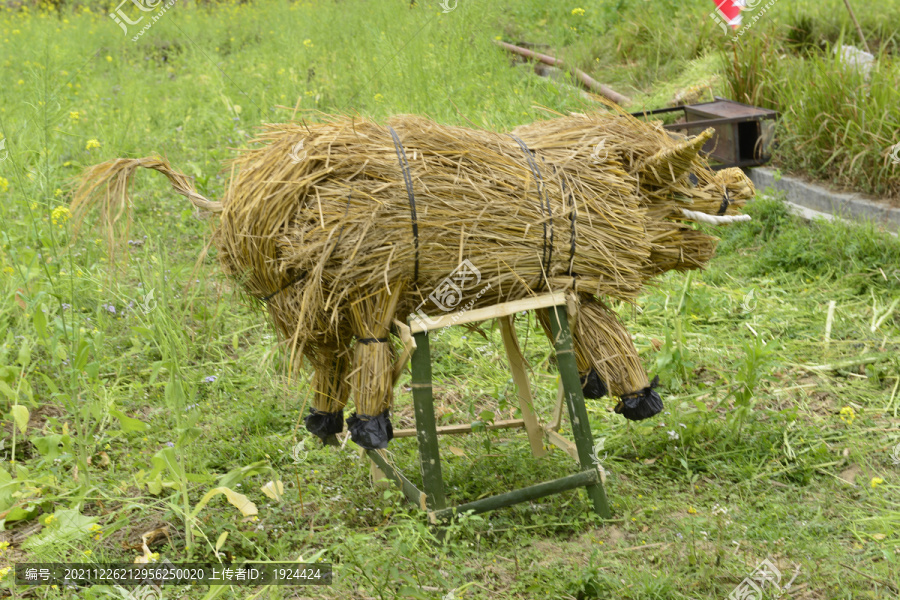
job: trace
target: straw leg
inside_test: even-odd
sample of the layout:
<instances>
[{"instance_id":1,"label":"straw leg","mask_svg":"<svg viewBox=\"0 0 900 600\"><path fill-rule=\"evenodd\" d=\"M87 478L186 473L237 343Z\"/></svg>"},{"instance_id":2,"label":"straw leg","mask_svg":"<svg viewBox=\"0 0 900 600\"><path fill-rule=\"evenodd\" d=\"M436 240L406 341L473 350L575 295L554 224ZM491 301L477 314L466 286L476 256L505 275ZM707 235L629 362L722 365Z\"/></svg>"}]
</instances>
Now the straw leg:
<instances>
[{"instance_id":1,"label":"straw leg","mask_svg":"<svg viewBox=\"0 0 900 600\"><path fill-rule=\"evenodd\" d=\"M591 365L584 352L580 351L579 342L575 335L577 326L576 320L576 327L572 330L574 342L576 363L579 374L583 379L591 369ZM535 312L538 321L548 339L554 340L550 324L550 311L539 310ZM557 409L561 414L561 409L563 402L563 395L562 382L560 381L559 387ZM554 421L555 427L550 427L557 431L560 424L556 417L558 414L554 413Z\"/></svg>"},{"instance_id":2,"label":"straw leg","mask_svg":"<svg viewBox=\"0 0 900 600\"><path fill-rule=\"evenodd\" d=\"M415 333L416 349L411 356L411 384L413 395L417 436L422 474L428 505L431 510L439 510L446 507L434 407L432 384L431 361L429 341L427 332Z\"/></svg>"},{"instance_id":3,"label":"straw leg","mask_svg":"<svg viewBox=\"0 0 900 600\"><path fill-rule=\"evenodd\" d=\"M517 394L522 415L532 451L534 457L538 458L548 454L543 445L543 432L533 409L533 399L526 369L526 362L519 345L514 328L514 314L499 318L502 337L513 378L517 388Z\"/></svg>"},{"instance_id":4,"label":"straw leg","mask_svg":"<svg viewBox=\"0 0 900 600\"><path fill-rule=\"evenodd\" d=\"M389 338L389 330L403 286L398 284L392 291L387 288L365 295L360 291L360 298L352 304L349 312L350 322L356 341L353 350L353 363L349 378L357 412L348 419L348 428L355 443L368 450L385 448L394 435L389 412L392 405L394 373L393 348Z\"/></svg>"},{"instance_id":5,"label":"straw leg","mask_svg":"<svg viewBox=\"0 0 900 600\"><path fill-rule=\"evenodd\" d=\"M323 412L341 412L347 403L350 391L346 381L350 365L347 351L334 344L328 343L321 346L316 356L312 357L314 366L312 407Z\"/></svg>"},{"instance_id":6,"label":"straw leg","mask_svg":"<svg viewBox=\"0 0 900 600\"><path fill-rule=\"evenodd\" d=\"M579 461L583 470L596 469L592 458L593 438L583 397L572 342L572 336L569 328L566 307L562 306L549 309L550 326L556 351L559 373L565 388L566 400ZM592 501L595 512L602 518L611 518L608 503L602 482L598 479L597 483L586 485L587 492Z\"/></svg>"},{"instance_id":7,"label":"straw leg","mask_svg":"<svg viewBox=\"0 0 900 600\"><path fill-rule=\"evenodd\" d=\"M581 302L578 321L573 332L576 351L584 355L588 369L593 368L608 387L610 395L618 397L634 393L647 387L651 384L628 331L615 315L600 302L593 299L586 299Z\"/></svg>"},{"instance_id":8,"label":"straw leg","mask_svg":"<svg viewBox=\"0 0 900 600\"><path fill-rule=\"evenodd\" d=\"M313 395L310 414L305 417L306 429L317 436L327 445L338 445L336 434L344 430L343 410L348 400L350 389L346 379L350 367L347 351L339 346L334 340L330 340L319 347L317 355L307 355L314 366L314 372L312 380Z\"/></svg>"}]
</instances>

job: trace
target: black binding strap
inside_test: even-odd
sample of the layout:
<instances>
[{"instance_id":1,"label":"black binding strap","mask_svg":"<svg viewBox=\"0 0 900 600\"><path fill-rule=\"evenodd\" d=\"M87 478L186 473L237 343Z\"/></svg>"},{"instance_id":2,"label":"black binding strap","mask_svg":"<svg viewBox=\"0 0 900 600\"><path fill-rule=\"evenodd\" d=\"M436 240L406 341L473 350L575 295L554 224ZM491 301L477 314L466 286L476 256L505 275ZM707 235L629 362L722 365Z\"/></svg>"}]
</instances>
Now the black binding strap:
<instances>
[{"instance_id":1,"label":"black binding strap","mask_svg":"<svg viewBox=\"0 0 900 600\"><path fill-rule=\"evenodd\" d=\"M389 338L357 338L357 343L365 344L380 343L385 343L389 342Z\"/></svg>"},{"instance_id":2,"label":"black binding strap","mask_svg":"<svg viewBox=\"0 0 900 600\"><path fill-rule=\"evenodd\" d=\"M539 203L542 215L549 216L549 246L548 243L548 224L546 218L543 223L543 229L544 233L542 255L543 271L544 277L548 277L550 264L552 259L553 243L553 234L552 211L550 204L549 193L547 192L537 164L534 159L534 154L521 139L514 135L509 135L519 144L525 155L537 186ZM546 198L546 213L544 202Z\"/></svg>"},{"instance_id":3,"label":"black binding strap","mask_svg":"<svg viewBox=\"0 0 900 600\"><path fill-rule=\"evenodd\" d=\"M393 128L389 126L388 128L392 136L408 194L408 198L410 206L415 253L414 284L417 285L419 269L419 245L417 215L412 180L409 170L409 166L406 157L404 148L397 134Z\"/></svg>"},{"instance_id":4,"label":"black binding strap","mask_svg":"<svg viewBox=\"0 0 900 600\"><path fill-rule=\"evenodd\" d=\"M727 188L725 190L723 199L717 214L719 217L725 214L730 204L730 200Z\"/></svg>"},{"instance_id":5,"label":"black binding strap","mask_svg":"<svg viewBox=\"0 0 900 600\"><path fill-rule=\"evenodd\" d=\"M568 265L567 275L572 276L572 269L574 265L574 261L576 249L576 230L577 208L575 200L574 193L569 193L565 184L565 173L559 174L564 207L569 199L571 201L570 220L571 224L570 231L570 255ZM558 172L554 165L554 174Z\"/></svg>"},{"instance_id":6,"label":"black binding strap","mask_svg":"<svg viewBox=\"0 0 900 600\"><path fill-rule=\"evenodd\" d=\"M276 295L295 284L306 278L307 273L303 272L278 290L267 296L260 298L262 302L266 303ZM329 258L330 258L340 241L342 236L349 212L352 195L352 191L347 198L347 204L344 217L336 240L329 254Z\"/></svg>"},{"instance_id":7,"label":"black binding strap","mask_svg":"<svg viewBox=\"0 0 900 600\"><path fill-rule=\"evenodd\" d=\"M289 287L303 280L307 276L307 272L303 272L292 280L276 291L269 295L262 298L261 299L262 302L266 303L272 298Z\"/></svg>"}]
</instances>

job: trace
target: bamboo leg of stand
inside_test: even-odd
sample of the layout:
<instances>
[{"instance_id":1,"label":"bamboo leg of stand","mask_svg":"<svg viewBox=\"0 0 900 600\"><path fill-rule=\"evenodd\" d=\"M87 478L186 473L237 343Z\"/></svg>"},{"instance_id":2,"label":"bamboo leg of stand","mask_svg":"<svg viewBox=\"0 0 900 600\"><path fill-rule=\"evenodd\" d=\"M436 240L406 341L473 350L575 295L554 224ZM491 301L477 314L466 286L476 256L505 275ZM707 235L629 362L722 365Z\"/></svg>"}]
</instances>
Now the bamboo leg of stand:
<instances>
[{"instance_id":1,"label":"bamboo leg of stand","mask_svg":"<svg viewBox=\"0 0 900 600\"><path fill-rule=\"evenodd\" d=\"M411 356L411 384L413 395L419 453L424 486L428 499L429 508L435 511L446 507L439 451L432 387L431 361L429 341L427 332L415 333L416 349Z\"/></svg>"},{"instance_id":2,"label":"bamboo leg of stand","mask_svg":"<svg viewBox=\"0 0 900 600\"><path fill-rule=\"evenodd\" d=\"M592 458L593 437L591 432L572 344L572 336L569 328L565 305L549 309L551 330L556 351L558 366L561 379L564 385L568 410L581 468L585 470L595 468ZM606 496L602 482L585 486L596 513L603 518L611 518Z\"/></svg>"},{"instance_id":3,"label":"bamboo leg of stand","mask_svg":"<svg viewBox=\"0 0 900 600\"><path fill-rule=\"evenodd\" d=\"M534 457L538 458L548 454L543 445L543 432L533 410L533 400L524 358L517 340L513 322L513 314L499 318L503 341L509 362L512 375L517 388L517 393L521 411L531 448Z\"/></svg>"}]
</instances>

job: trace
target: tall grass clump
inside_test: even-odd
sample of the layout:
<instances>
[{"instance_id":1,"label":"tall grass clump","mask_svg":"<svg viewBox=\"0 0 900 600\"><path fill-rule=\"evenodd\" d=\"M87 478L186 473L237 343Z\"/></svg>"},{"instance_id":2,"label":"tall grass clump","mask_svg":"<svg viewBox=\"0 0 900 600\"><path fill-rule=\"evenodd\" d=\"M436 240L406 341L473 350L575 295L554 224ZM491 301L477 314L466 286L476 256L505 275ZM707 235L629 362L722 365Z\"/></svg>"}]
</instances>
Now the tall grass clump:
<instances>
[{"instance_id":1,"label":"tall grass clump","mask_svg":"<svg viewBox=\"0 0 900 600\"><path fill-rule=\"evenodd\" d=\"M773 72L776 48L775 41L769 35L763 34L741 39L725 46L723 51L726 57L724 64L724 83L726 91L726 97L744 103L767 108L778 108L777 88L779 81Z\"/></svg>"},{"instance_id":2,"label":"tall grass clump","mask_svg":"<svg viewBox=\"0 0 900 600\"><path fill-rule=\"evenodd\" d=\"M825 52L815 52L805 59L792 58L778 61L775 73L779 82L777 97L778 108L782 114L777 159L787 168L803 171L817 178L828 180L851 189L881 196L900 197L900 170L889 158L889 148L900 141L900 67L883 54L868 76L860 70L842 64L839 54L829 47Z\"/></svg>"},{"instance_id":3,"label":"tall grass clump","mask_svg":"<svg viewBox=\"0 0 900 600\"><path fill-rule=\"evenodd\" d=\"M778 110L780 114L775 159L781 166L857 191L887 197L900 197L900 169L891 161L890 148L897 142L900 129L900 69L885 51L869 71L842 63L839 51L843 39L821 48L811 42L813 23L805 21L793 30L786 41L787 47L799 49L799 54L783 53L782 43L766 34L749 36L727 47L725 51L729 57L724 70L724 91L728 97L746 103Z\"/></svg>"}]
</instances>

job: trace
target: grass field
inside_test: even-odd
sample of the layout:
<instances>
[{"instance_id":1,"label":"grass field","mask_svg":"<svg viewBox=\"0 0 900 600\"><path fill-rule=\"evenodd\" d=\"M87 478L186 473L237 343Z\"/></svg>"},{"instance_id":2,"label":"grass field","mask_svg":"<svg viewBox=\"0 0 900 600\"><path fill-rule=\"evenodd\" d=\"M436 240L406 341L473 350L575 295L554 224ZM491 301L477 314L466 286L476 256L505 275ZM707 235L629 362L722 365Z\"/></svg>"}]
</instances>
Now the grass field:
<instances>
[{"instance_id":1,"label":"grass field","mask_svg":"<svg viewBox=\"0 0 900 600\"><path fill-rule=\"evenodd\" d=\"M724 230L717 255L706 272L664 275L635 308L618 305L651 374L660 374L666 413L636 424L612 413L609 401L587 401L614 515L608 523L592 518L585 494L573 492L433 528L392 489L375 489L353 445L324 449L301 427L308 373L293 381L283 375L284 356L262 312L219 273L214 250L198 261L215 223L190 209L159 176L140 174L133 188L137 216L126 248L111 261L100 229L88 226L76 240L67 209L72 178L88 165L121 156L164 155L210 198L220 198L228 173L219 171L262 122L343 111L377 119L407 111L440 121L503 130L548 114L592 108L578 93L512 65L491 39L541 41L645 105L658 105L715 62L721 34L704 2L685 10L676 2L608 2L548 8L541 2L464 2L445 14L437 3L343 1L175 6L134 42L108 15L107 7L68 7L60 12L8 8L0 12L0 271L0 427L0 570L20 561L130 561L144 555L140 535L156 530L147 550L172 561L319 560L334 563L336 582L329 588L164 587L163 598L725 598L766 559L781 572L782 597L801 599L897 599L900 588L900 241L870 227L798 221L766 193L747 208L754 221ZM898 127L895 65L897 8L859 5L857 14L888 66L855 97L871 128L854 129L851 109L816 135L814 110L785 133L785 154L813 161L813 149L825 155L844 126L849 159L803 167L839 182L896 189L882 145ZM443 422L514 418L516 403L498 332L489 322L479 332L454 330L432 348ZM451 499L472 499L570 473L575 465L559 450L535 462L523 433L484 432L441 442ZM807 15L816 41L851 36L841 2L780 2L752 28L751 47ZM532 319L517 321L544 417L556 393L556 371L549 344ZM114 588L65 589L14 587L6 571L0 594L37 598L122 596ZM809 61L768 67L781 78L778 94L799 101L804 82L788 76L825 65L827 53ZM400 382L395 425L412 426L407 374ZM397 440L390 447L395 460L415 474L413 440ZM244 495L258 507L258 515L241 513L218 488ZM879 126L877 144L864 141ZM709 85L729 85L722 74Z\"/></svg>"}]
</instances>

